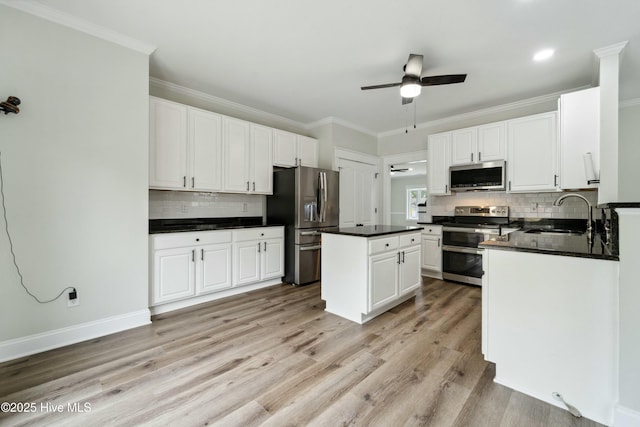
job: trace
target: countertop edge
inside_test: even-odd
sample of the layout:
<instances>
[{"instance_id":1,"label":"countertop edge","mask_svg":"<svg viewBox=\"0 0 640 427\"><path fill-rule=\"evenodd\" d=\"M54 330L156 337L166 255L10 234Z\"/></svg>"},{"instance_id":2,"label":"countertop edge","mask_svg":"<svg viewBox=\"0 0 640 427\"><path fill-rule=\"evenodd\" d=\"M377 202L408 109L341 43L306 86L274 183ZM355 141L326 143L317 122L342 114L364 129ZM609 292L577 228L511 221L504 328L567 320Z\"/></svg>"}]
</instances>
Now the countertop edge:
<instances>
[{"instance_id":1,"label":"countertop edge","mask_svg":"<svg viewBox=\"0 0 640 427\"><path fill-rule=\"evenodd\" d=\"M586 258L610 261L619 261L619 256L604 254L593 254L556 250L551 250L517 246L513 246L501 245L500 242L496 242L486 241L479 244L479 248L486 249L491 249L509 251L533 253L555 256L562 256Z\"/></svg>"}]
</instances>

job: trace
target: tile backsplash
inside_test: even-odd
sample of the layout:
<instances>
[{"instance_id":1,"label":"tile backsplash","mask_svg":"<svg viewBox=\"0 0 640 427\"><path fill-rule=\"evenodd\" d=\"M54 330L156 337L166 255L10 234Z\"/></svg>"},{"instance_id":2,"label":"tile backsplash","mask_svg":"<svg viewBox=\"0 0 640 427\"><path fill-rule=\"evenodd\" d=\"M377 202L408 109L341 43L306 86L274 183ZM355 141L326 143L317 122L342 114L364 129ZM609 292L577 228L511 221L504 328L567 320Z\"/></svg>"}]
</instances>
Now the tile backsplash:
<instances>
[{"instance_id":1,"label":"tile backsplash","mask_svg":"<svg viewBox=\"0 0 640 427\"><path fill-rule=\"evenodd\" d=\"M226 217L242 217L263 216L263 208L266 204L265 196L255 195L174 191L149 190L149 219L194 218L200 218L209 217L213 218Z\"/></svg>"},{"instance_id":2,"label":"tile backsplash","mask_svg":"<svg viewBox=\"0 0 640 427\"><path fill-rule=\"evenodd\" d=\"M586 203L578 198L566 198L561 206L553 206L553 202L559 197L569 193L563 192L523 193L489 192L463 192L448 196L429 196L428 208L431 215L442 216L453 216L455 206L484 206L489 205L510 206L510 217L515 218L574 218L587 219ZM596 190L589 191L575 191L569 192L579 194L588 199L593 206L597 205L598 194ZM598 210L594 209L594 218L599 218Z\"/></svg>"}]
</instances>

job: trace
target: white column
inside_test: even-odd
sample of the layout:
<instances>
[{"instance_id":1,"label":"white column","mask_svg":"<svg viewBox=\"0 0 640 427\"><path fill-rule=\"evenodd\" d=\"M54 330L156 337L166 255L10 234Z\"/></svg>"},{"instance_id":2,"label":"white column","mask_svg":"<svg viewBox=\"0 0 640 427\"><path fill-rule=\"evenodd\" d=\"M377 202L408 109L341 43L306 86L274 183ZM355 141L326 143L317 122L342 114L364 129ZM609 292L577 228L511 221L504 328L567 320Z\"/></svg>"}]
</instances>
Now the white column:
<instances>
[{"instance_id":1,"label":"white column","mask_svg":"<svg viewBox=\"0 0 640 427\"><path fill-rule=\"evenodd\" d=\"M598 199L598 204L617 202L619 193L618 128L619 82L619 71L620 55L627 43L626 41L614 45L598 49L594 51L600 62L599 84L601 89L600 112L600 181Z\"/></svg>"}]
</instances>

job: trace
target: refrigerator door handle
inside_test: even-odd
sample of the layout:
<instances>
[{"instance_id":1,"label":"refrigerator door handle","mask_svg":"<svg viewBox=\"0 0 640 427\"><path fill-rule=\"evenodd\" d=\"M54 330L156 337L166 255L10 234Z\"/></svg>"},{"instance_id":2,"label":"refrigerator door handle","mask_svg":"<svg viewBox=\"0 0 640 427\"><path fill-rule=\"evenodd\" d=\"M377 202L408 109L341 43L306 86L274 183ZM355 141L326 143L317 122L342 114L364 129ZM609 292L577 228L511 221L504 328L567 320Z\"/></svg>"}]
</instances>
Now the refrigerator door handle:
<instances>
[{"instance_id":1,"label":"refrigerator door handle","mask_svg":"<svg viewBox=\"0 0 640 427\"><path fill-rule=\"evenodd\" d=\"M317 193L316 195L318 204L317 207L317 215L318 221L323 221L322 216L323 209L324 205L322 197L323 181L323 173L319 171L318 176L318 182Z\"/></svg>"},{"instance_id":2,"label":"refrigerator door handle","mask_svg":"<svg viewBox=\"0 0 640 427\"><path fill-rule=\"evenodd\" d=\"M324 201L322 207L322 221L325 222L326 220L326 214L328 199L328 193L327 176L326 172L322 172L323 176L323 193Z\"/></svg>"}]
</instances>

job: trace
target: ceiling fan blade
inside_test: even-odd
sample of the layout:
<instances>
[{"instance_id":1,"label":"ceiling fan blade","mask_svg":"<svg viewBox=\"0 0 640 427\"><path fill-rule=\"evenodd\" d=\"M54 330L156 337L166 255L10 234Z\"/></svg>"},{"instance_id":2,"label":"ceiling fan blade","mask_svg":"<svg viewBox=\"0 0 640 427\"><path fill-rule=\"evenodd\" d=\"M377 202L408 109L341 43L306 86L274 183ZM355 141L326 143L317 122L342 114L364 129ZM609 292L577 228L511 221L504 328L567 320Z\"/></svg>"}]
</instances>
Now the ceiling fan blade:
<instances>
[{"instance_id":1,"label":"ceiling fan blade","mask_svg":"<svg viewBox=\"0 0 640 427\"><path fill-rule=\"evenodd\" d=\"M383 88L396 87L401 85L403 83L390 83L388 84L383 84L379 85L367 86L361 87L361 90L380 89Z\"/></svg>"},{"instance_id":2,"label":"ceiling fan blade","mask_svg":"<svg viewBox=\"0 0 640 427\"><path fill-rule=\"evenodd\" d=\"M406 105L407 104L412 103L413 99L414 98L408 98L402 97L402 105Z\"/></svg>"},{"instance_id":3,"label":"ceiling fan blade","mask_svg":"<svg viewBox=\"0 0 640 427\"><path fill-rule=\"evenodd\" d=\"M467 74L453 74L451 75L430 76L422 77L420 81L422 86L440 85L449 84L460 83L465 81Z\"/></svg>"},{"instance_id":4,"label":"ceiling fan blade","mask_svg":"<svg viewBox=\"0 0 640 427\"><path fill-rule=\"evenodd\" d=\"M410 54L407 62L404 68L405 74L420 77L422 72L423 62L423 55Z\"/></svg>"}]
</instances>

